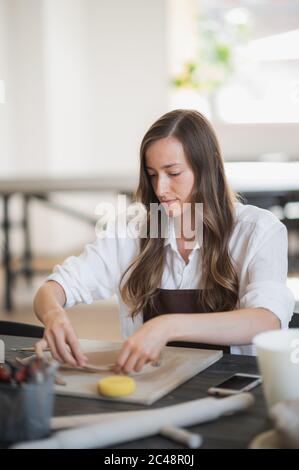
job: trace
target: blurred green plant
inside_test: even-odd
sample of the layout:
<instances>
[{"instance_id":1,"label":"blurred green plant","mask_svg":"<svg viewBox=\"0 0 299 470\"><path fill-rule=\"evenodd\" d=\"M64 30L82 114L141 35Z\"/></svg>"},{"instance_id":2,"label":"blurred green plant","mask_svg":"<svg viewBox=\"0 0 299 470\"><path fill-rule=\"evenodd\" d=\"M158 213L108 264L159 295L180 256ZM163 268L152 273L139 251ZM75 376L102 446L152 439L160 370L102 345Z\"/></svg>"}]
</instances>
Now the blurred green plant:
<instances>
[{"instance_id":1,"label":"blurred green plant","mask_svg":"<svg viewBox=\"0 0 299 470\"><path fill-rule=\"evenodd\" d=\"M249 39L250 24L248 11L242 8L231 10L224 16L215 19L200 16L198 19L198 50L196 56L193 60L186 62L183 66L183 71L172 79L172 84L177 88L189 88L197 90L202 93L209 95L224 84L233 76L236 67L236 47L246 43Z\"/></svg>"}]
</instances>

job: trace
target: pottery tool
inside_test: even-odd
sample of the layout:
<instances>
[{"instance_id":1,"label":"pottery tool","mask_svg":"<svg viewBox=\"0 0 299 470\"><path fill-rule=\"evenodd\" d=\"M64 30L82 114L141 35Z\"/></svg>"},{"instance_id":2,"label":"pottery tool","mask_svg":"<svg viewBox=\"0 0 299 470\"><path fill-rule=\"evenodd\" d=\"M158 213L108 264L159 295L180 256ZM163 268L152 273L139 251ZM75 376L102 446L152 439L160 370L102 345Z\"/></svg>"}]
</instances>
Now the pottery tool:
<instances>
[{"instance_id":1,"label":"pottery tool","mask_svg":"<svg viewBox=\"0 0 299 470\"><path fill-rule=\"evenodd\" d=\"M82 367L74 367L70 365L66 364L60 364L59 368L62 370L70 370L81 371L92 372L96 373L109 372L113 371L115 364L113 363L101 366L97 366L89 364L87 364ZM37 356L35 354L28 357L24 358L22 358L16 357L16 360L21 363L25 364L31 361L31 359Z\"/></svg>"},{"instance_id":2,"label":"pottery tool","mask_svg":"<svg viewBox=\"0 0 299 470\"><path fill-rule=\"evenodd\" d=\"M70 365L66 364L61 364L60 367L61 370L78 371L78 372L83 371L83 372L100 373L113 372L115 365L114 363L109 364L100 366L93 365L88 363L81 367L74 367Z\"/></svg>"},{"instance_id":3,"label":"pottery tool","mask_svg":"<svg viewBox=\"0 0 299 470\"><path fill-rule=\"evenodd\" d=\"M28 448L57 449L100 448L104 448L124 442L145 437L159 433L161 428L167 423L171 426L189 426L217 419L224 415L232 414L250 407L254 402L253 394L247 393L242 393L237 395L231 396L221 399L210 397L190 401L176 405L143 411L112 413L99 415L99 422L88 426L85 421L85 426L57 432L47 439L21 443L14 445L13 448L18 449ZM66 420L73 417L62 417Z\"/></svg>"},{"instance_id":4,"label":"pottery tool","mask_svg":"<svg viewBox=\"0 0 299 470\"><path fill-rule=\"evenodd\" d=\"M33 346L31 346L29 347L16 348L14 347L10 348L11 351L18 352L23 352L28 353L30 352L34 353L35 351L35 347ZM43 351L47 352L50 351L50 348L45 348Z\"/></svg>"},{"instance_id":5,"label":"pottery tool","mask_svg":"<svg viewBox=\"0 0 299 470\"><path fill-rule=\"evenodd\" d=\"M23 386L23 384L42 384L47 382L49 378L53 378L57 369L58 365L56 361L45 361L37 357L33 357L30 362L24 363L16 359L17 360L6 361L5 365L1 368L0 381L5 382L13 386Z\"/></svg>"},{"instance_id":6,"label":"pottery tool","mask_svg":"<svg viewBox=\"0 0 299 470\"><path fill-rule=\"evenodd\" d=\"M15 360L18 363L25 366L28 366L30 363L36 356L35 355L27 358L21 359L23 358L16 357ZM59 385L66 386L66 383L56 372L55 375L54 381L56 385Z\"/></svg>"},{"instance_id":7,"label":"pottery tool","mask_svg":"<svg viewBox=\"0 0 299 470\"><path fill-rule=\"evenodd\" d=\"M0 367L4 365L5 363L5 346L4 341L0 339Z\"/></svg>"}]
</instances>

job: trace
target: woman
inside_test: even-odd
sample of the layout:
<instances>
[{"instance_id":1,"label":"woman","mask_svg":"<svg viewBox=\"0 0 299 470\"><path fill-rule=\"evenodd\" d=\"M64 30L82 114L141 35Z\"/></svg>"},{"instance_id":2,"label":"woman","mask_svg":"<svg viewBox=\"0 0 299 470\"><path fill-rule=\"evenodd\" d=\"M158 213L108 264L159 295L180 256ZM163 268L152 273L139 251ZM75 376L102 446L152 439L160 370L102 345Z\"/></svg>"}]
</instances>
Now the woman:
<instances>
[{"instance_id":1,"label":"woman","mask_svg":"<svg viewBox=\"0 0 299 470\"><path fill-rule=\"evenodd\" d=\"M55 359L74 365L83 366L85 359L65 309L79 302L89 303L118 294L122 332L126 339L118 356L115 371L122 372L140 371L145 363L157 359L162 348L168 343L196 347L221 348L228 353L253 354L252 339L257 333L272 329L287 328L293 311L294 301L286 286L287 268L287 233L283 224L268 211L239 203L227 183L219 144L211 125L199 112L191 110L176 110L166 114L151 126L142 141L140 155L140 178L136 199L146 207L146 232L144 237L120 237L116 234L98 238L93 244L87 245L82 256L69 258L61 265L55 267L54 272L39 290L34 301L35 314L45 325L44 338L37 343L37 352L49 346ZM178 222L184 223L185 207L191 207L189 222L198 224L195 208L202 202L203 215L193 237L177 232ZM158 237L152 237L149 228L153 218L151 203L161 204L169 222L168 234L162 230L162 221L158 222ZM200 241L200 224L203 228L202 246Z\"/></svg>"}]
</instances>

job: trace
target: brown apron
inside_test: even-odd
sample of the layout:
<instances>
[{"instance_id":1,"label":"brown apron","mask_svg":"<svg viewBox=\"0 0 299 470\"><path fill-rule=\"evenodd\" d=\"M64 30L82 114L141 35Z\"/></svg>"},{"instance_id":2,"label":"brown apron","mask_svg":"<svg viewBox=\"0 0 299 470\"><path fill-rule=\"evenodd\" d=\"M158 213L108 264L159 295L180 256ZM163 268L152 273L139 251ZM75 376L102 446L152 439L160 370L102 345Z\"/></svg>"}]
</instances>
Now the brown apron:
<instances>
[{"instance_id":1,"label":"brown apron","mask_svg":"<svg viewBox=\"0 0 299 470\"><path fill-rule=\"evenodd\" d=\"M163 314L178 313L205 313L203 306L198 303L198 289L157 289L157 294L155 295L154 308L149 305L146 306L143 312L143 321L146 322L153 318ZM230 353L230 346L217 345L191 342L184 342L180 341L178 342L170 342L166 344L169 346L173 346L206 349L221 349L225 353Z\"/></svg>"}]
</instances>

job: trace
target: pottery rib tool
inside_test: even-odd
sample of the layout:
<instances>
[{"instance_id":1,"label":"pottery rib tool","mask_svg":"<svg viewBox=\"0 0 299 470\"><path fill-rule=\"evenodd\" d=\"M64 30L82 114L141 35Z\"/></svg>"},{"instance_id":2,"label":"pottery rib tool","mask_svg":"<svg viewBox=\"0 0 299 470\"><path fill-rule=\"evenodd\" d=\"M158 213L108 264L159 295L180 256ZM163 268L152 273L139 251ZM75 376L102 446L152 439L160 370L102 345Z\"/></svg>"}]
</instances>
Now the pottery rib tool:
<instances>
[{"instance_id":1,"label":"pottery rib tool","mask_svg":"<svg viewBox=\"0 0 299 470\"><path fill-rule=\"evenodd\" d=\"M70 365L64 364L62 364L58 367L62 370L68 370L81 371L98 373L105 372L109 372L113 371L114 364L109 364L101 366L96 366L89 364L84 365L86 366L80 367L74 367ZM26 364L25 365L30 362L33 357L35 357L35 355L31 355L31 356L24 358L16 358L17 361L21 363Z\"/></svg>"},{"instance_id":2,"label":"pottery rib tool","mask_svg":"<svg viewBox=\"0 0 299 470\"><path fill-rule=\"evenodd\" d=\"M33 346L31 346L29 347L16 348L14 347L10 348L11 352L12 351L21 353L20 352L30 353L29 352L35 353L35 347ZM44 351L46 352L50 352L50 348L45 348Z\"/></svg>"},{"instance_id":3,"label":"pottery rib tool","mask_svg":"<svg viewBox=\"0 0 299 470\"><path fill-rule=\"evenodd\" d=\"M63 370L68 370L88 372L94 373L113 372L113 368L115 367L115 364L109 364L101 366L97 366L89 364L87 364L81 367L74 367L70 365L65 364L61 364L60 369Z\"/></svg>"}]
</instances>

